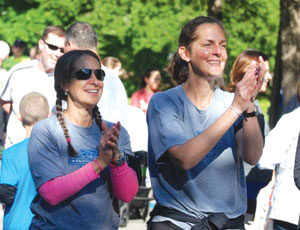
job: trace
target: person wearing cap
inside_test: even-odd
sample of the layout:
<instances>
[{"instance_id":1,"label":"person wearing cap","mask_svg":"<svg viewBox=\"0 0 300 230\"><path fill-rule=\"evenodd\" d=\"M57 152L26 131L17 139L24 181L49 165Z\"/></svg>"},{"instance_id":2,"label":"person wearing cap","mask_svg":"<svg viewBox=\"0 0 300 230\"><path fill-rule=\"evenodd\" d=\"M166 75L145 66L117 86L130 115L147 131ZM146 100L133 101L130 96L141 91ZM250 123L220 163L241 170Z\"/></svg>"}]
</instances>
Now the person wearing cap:
<instances>
[{"instance_id":1,"label":"person wearing cap","mask_svg":"<svg viewBox=\"0 0 300 230\"><path fill-rule=\"evenodd\" d=\"M22 62L29 59L29 57L25 55L24 56L25 47L26 49L26 44L23 40L19 39L16 39L12 47L12 51L13 55L6 59L3 63L3 68L7 70L8 70L12 67L18 63Z\"/></svg>"}]
</instances>

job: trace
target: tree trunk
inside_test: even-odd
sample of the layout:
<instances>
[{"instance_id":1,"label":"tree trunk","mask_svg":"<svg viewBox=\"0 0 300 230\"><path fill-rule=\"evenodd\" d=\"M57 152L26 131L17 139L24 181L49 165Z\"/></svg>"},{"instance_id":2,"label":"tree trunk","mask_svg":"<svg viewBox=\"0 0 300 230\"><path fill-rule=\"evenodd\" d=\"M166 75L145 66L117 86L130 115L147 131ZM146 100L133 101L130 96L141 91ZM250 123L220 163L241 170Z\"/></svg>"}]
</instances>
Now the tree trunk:
<instances>
[{"instance_id":1,"label":"tree trunk","mask_svg":"<svg viewBox=\"0 0 300 230\"><path fill-rule=\"evenodd\" d=\"M300 54L299 50L300 44L300 12L299 10L300 4L298 0L280 0L280 7L281 11L280 22L280 26L278 40L276 60L275 73L273 84L271 100L270 121L270 127L273 128L276 124L280 116L282 109L287 103L290 98L296 93L297 89L297 84L300 74ZM280 95L280 89L282 89L283 97L283 101Z\"/></svg>"}]
</instances>

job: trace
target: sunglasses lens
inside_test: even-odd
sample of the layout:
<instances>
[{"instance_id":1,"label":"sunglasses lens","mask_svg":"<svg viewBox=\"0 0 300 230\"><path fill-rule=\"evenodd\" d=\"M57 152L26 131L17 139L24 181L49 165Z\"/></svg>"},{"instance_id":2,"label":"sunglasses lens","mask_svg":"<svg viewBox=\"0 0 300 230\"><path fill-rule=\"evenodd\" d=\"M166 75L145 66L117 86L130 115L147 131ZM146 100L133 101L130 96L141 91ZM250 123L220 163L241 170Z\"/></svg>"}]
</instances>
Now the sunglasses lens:
<instances>
[{"instance_id":1,"label":"sunglasses lens","mask_svg":"<svg viewBox=\"0 0 300 230\"><path fill-rule=\"evenodd\" d=\"M93 71L95 72L94 73L96 77L99 81L103 81L105 76L105 72L101 69L97 69Z\"/></svg>"},{"instance_id":2,"label":"sunglasses lens","mask_svg":"<svg viewBox=\"0 0 300 230\"><path fill-rule=\"evenodd\" d=\"M82 69L81 69L75 72L75 76L76 76L78 80L86 80L90 78L92 71L92 70L84 68Z\"/></svg>"},{"instance_id":3,"label":"sunglasses lens","mask_svg":"<svg viewBox=\"0 0 300 230\"><path fill-rule=\"evenodd\" d=\"M54 45L48 44L48 47L52 50L57 50L58 48L58 47Z\"/></svg>"}]
</instances>

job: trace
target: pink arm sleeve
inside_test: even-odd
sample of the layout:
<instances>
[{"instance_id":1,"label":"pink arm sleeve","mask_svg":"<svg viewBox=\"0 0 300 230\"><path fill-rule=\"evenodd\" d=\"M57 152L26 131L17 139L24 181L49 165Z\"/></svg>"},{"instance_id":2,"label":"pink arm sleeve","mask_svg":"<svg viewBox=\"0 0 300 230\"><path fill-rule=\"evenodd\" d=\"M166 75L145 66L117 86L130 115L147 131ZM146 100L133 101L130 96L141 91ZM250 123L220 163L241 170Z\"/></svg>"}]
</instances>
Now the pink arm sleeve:
<instances>
[{"instance_id":1,"label":"pink arm sleeve","mask_svg":"<svg viewBox=\"0 0 300 230\"><path fill-rule=\"evenodd\" d=\"M126 162L123 165L119 166L110 165L111 169L111 177L113 193L114 197L125 202L130 202L135 196L138 190L138 180L135 171L131 168L130 168Z\"/></svg>"},{"instance_id":2,"label":"pink arm sleeve","mask_svg":"<svg viewBox=\"0 0 300 230\"><path fill-rule=\"evenodd\" d=\"M88 184L96 179L100 177L95 171L93 167L92 161L81 168L67 175L55 178L48 181L38 188L38 191L42 198L50 204L52 205L56 205L70 197L79 191Z\"/></svg>"}]
</instances>

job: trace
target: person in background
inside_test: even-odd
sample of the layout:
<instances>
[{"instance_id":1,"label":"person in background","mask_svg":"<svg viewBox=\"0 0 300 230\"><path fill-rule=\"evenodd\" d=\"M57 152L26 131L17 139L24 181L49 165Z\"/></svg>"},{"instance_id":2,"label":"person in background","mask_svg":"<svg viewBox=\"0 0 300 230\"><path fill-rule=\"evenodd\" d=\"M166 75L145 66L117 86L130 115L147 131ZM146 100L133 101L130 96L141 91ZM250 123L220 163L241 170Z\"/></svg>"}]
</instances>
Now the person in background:
<instances>
[{"instance_id":1,"label":"person in background","mask_svg":"<svg viewBox=\"0 0 300 230\"><path fill-rule=\"evenodd\" d=\"M6 205L4 217L4 230L23 230L29 228L33 215L30 209L31 202L37 194L33 180L29 169L28 156L28 143L32 128L37 121L47 118L49 114L49 108L47 100L41 93L32 92L23 97L20 103L20 112L19 117L26 131L27 137L22 142L18 143L3 151L3 155L0 179L0 201Z\"/></svg>"},{"instance_id":2,"label":"person in background","mask_svg":"<svg viewBox=\"0 0 300 230\"><path fill-rule=\"evenodd\" d=\"M133 93L131 99L131 105L135 106L141 109L146 113L147 111L149 102L151 98L154 94L155 93L159 91L159 87L161 82L161 74L158 68L148 68L142 77L141 89Z\"/></svg>"},{"instance_id":3,"label":"person in background","mask_svg":"<svg viewBox=\"0 0 300 230\"><path fill-rule=\"evenodd\" d=\"M7 42L6 42L2 40L0 40L0 80L1 84L0 87L1 89L3 84L1 79L5 77L2 77L2 75L7 73L7 72L2 66L2 65L4 61L4 60L8 58L10 52L10 48Z\"/></svg>"},{"instance_id":4,"label":"person in background","mask_svg":"<svg viewBox=\"0 0 300 230\"><path fill-rule=\"evenodd\" d=\"M116 72L119 78L122 74L122 64L120 60L118 58L109 56L110 57L106 57L102 60L102 64L108 68Z\"/></svg>"},{"instance_id":5,"label":"person in background","mask_svg":"<svg viewBox=\"0 0 300 230\"><path fill-rule=\"evenodd\" d=\"M136 173L126 163L127 156L132 155L128 133L120 124L120 122L114 124L103 120L97 106L103 90L105 73L101 68L99 57L93 52L88 50L74 50L66 53L58 61L55 68L55 89L57 94L56 109L56 115L37 123L33 129L28 148L30 168L38 193L31 206L31 210L35 214L30 229L62 229L66 230L97 229L119 229L118 199L128 203L133 199L138 189L138 183ZM62 110L62 100L67 100L67 110Z\"/></svg>"},{"instance_id":6,"label":"person in background","mask_svg":"<svg viewBox=\"0 0 300 230\"><path fill-rule=\"evenodd\" d=\"M148 223L148 229L244 229L244 214L247 208L245 179L243 164L243 160L253 165L259 160L263 147L263 139L253 101L261 86L265 70L264 60L260 58L258 63L253 61L249 67L243 79L238 83L234 94L215 88L215 78L222 76L227 59L225 30L221 22L211 17L200 16L191 20L184 25L179 36L178 50L174 55L168 69L178 85L166 91L154 94L149 104L147 118L149 132L148 153L148 158L151 181L155 198L157 203ZM257 64L262 71L256 71Z\"/></svg>"},{"instance_id":7,"label":"person in background","mask_svg":"<svg viewBox=\"0 0 300 230\"><path fill-rule=\"evenodd\" d=\"M7 42L0 40L0 92L2 88L3 88L5 80L7 79L7 70L3 69L2 66L3 61L7 58L8 58L10 52L10 48ZM0 108L0 146L4 146L5 139L6 135L6 125L8 120L8 116L3 110L1 106Z\"/></svg>"},{"instance_id":8,"label":"person in background","mask_svg":"<svg viewBox=\"0 0 300 230\"><path fill-rule=\"evenodd\" d=\"M18 63L28 60L29 60L28 56L24 55L25 47L26 49L26 44L23 40L19 39L16 39L12 47L12 51L13 55L7 58L3 63L3 68L7 70L8 70L12 67Z\"/></svg>"},{"instance_id":9,"label":"person in background","mask_svg":"<svg viewBox=\"0 0 300 230\"><path fill-rule=\"evenodd\" d=\"M40 39L38 44L40 52L39 58L35 60L29 60L18 64L11 68L7 75L8 77L0 94L0 103L4 111L8 114L10 114L7 126L7 133L5 143L5 149L23 140L26 136L25 130L20 120L18 119L19 107L20 102L24 95L30 92L38 92L46 96L51 110L55 105L55 91L53 87L54 83L54 78L53 76L54 68L58 58L63 54L63 50L65 37L65 30L59 26L49 26L44 29L41 39Z\"/></svg>"},{"instance_id":10,"label":"person in background","mask_svg":"<svg viewBox=\"0 0 300 230\"><path fill-rule=\"evenodd\" d=\"M245 75L252 61L258 62L260 55L264 60L265 68L266 70L263 81L259 93L265 93L267 89L269 81L272 80L272 76L269 71L269 58L263 53L259 51L251 49L249 49L242 52L235 60L232 67L230 74L230 83L227 87L230 92L235 92L237 83L241 81ZM258 194L261 188L265 187L270 181L272 176L272 170L261 170L257 167L251 165L244 162L244 166L246 179L247 189L247 209L245 221L247 223L254 220L254 216L256 208ZM269 131L269 127L265 121L263 113L258 100L255 100L254 103L259 111L258 119L262 130L265 136L267 136Z\"/></svg>"},{"instance_id":11,"label":"person in background","mask_svg":"<svg viewBox=\"0 0 300 230\"><path fill-rule=\"evenodd\" d=\"M273 220L273 228L276 230L296 230L297 228L298 219L300 212L300 206L295 204L300 204L300 192L295 185L293 175L295 160L298 137L300 130L300 124L299 120L300 116L300 107L282 116L266 138L262 156L258 163L258 167L262 169L275 169L275 182L269 214L269 218Z\"/></svg>"},{"instance_id":12,"label":"person in background","mask_svg":"<svg viewBox=\"0 0 300 230\"><path fill-rule=\"evenodd\" d=\"M298 140L296 152L295 162L294 169L294 178L295 184L297 187L299 191L300 189L300 133L299 131ZM297 229L298 230L300 229L300 215L299 218Z\"/></svg>"},{"instance_id":13,"label":"person in background","mask_svg":"<svg viewBox=\"0 0 300 230\"><path fill-rule=\"evenodd\" d=\"M29 51L29 55L31 60L38 59L39 55L39 51L37 46L32 46L34 47L31 47Z\"/></svg>"},{"instance_id":14,"label":"person in background","mask_svg":"<svg viewBox=\"0 0 300 230\"><path fill-rule=\"evenodd\" d=\"M104 119L111 122L115 122L119 121L124 124L126 117L126 111L128 102L127 95L124 85L115 72L111 70L104 66L102 68L106 74L106 78L104 80L104 84L103 93L98 105L100 111ZM93 27L89 24L85 22L75 22L66 30L65 51L66 52L73 50L91 50L99 56L97 49L98 44L97 35Z\"/></svg>"}]
</instances>

